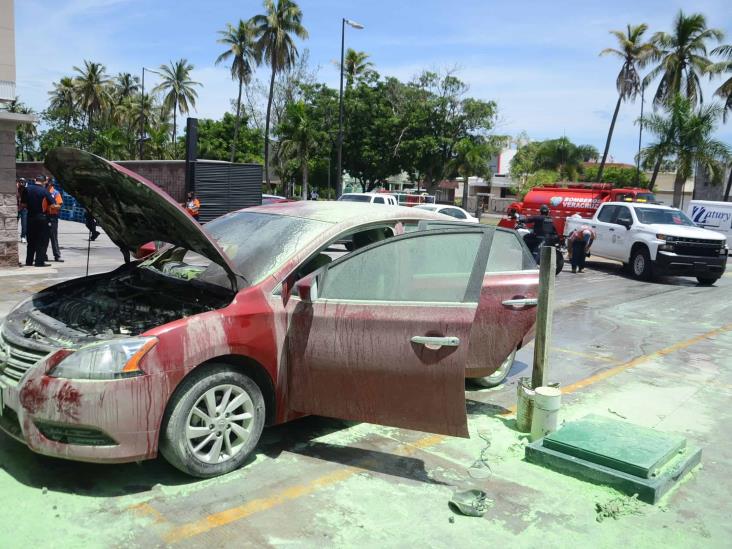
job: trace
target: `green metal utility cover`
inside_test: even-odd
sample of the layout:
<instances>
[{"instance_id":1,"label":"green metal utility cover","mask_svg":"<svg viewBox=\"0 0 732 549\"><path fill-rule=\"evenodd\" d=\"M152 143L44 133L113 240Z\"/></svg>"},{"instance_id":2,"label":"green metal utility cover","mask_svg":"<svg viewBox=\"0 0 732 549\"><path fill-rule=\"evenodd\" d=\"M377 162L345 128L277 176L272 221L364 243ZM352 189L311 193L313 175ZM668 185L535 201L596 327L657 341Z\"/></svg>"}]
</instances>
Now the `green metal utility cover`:
<instances>
[{"instance_id":1,"label":"green metal utility cover","mask_svg":"<svg viewBox=\"0 0 732 549\"><path fill-rule=\"evenodd\" d=\"M543 439L543 447L642 478L650 478L687 444L683 437L668 434L629 423L595 415L588 415L580 420L568 423Z\"/></svg>"}]
</instances>

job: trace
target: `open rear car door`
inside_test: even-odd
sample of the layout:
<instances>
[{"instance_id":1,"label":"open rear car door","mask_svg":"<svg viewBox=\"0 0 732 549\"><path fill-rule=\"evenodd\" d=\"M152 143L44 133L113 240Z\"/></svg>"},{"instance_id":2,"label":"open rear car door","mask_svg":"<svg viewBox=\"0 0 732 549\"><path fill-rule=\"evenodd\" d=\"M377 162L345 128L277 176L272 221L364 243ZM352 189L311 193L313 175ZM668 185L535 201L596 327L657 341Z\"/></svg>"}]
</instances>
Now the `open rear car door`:
<instances>
[{"instance_id":1,"label":"open rear car door","mask_svg":"<svg viewBox=\"0 0 732 549\"><path fill-rule=\"evenodd\" d=\"M465 225L462 229L418 231L391 238L358 250L303 278L296 285L298 303L291 317L287 334L289 407L299 412L458 436L468 436L465 407L464 380L472 324L475 317L493 232Z\"/></svg>"}]
</instances>

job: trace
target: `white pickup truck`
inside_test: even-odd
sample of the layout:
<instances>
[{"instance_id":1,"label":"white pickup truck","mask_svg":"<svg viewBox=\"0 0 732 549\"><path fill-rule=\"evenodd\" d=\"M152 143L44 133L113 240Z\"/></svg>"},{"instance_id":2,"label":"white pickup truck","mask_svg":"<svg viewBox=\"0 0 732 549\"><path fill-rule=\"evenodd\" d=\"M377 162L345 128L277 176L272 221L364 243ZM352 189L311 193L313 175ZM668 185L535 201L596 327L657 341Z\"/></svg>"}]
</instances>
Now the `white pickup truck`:
<instances>
[{"instance_id":1,"label":"white pickup truck","mask_svg":"<svg viewBox=\"0 0 732 549\"><path fill-rule=\"evenodd\" d=\"M565 236L570 235L571 231L583 225L588 225L596 231L597 237L591 249L593 255L622 262L634 276L640 279L650 279L657 274L695 276L700 284L713 284L722 276L726 267L728 251L724 235L698 227L680 210L666 206L643 203L607 202L602 204L591 219L568 217L565 226Z\"/></svg>"}]
</instances>

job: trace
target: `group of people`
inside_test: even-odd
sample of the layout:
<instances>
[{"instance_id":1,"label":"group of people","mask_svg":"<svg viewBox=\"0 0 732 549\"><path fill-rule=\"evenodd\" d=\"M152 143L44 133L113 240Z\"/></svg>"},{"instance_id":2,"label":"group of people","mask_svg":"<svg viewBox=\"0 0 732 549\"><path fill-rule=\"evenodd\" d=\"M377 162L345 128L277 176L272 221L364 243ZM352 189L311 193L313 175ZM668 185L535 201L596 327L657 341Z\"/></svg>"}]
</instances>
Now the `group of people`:
<instances>
[{"instance_id":1,"label":"group of people","mask_svg":"<svg viewBox=\"0 0 732 549\"><path fill-rule=\"evenodd\" d=\"M16 180L18 215L21 226L21 242L27 242L26 265L40 267L51 265L47 262L47 252L50 241L55 262L63 262L58 239L58 222L63 200L61 193L55 188L54 181L43 174L33 179L27 180L20 178Z\"/></svg>"},{"instance_id":2,"label":"group of people","mask_svg":"<svg viewBox=\"0 0 732 549\"><path fill-rule=\"evenodd\" d=\"M559 238L547 205L542 205L538 215L522 218L513 212L518 219L527 226L531 226L532 231L523 238L535 258L538 258L538 250L543 244L554 245ZM582 273L585 267L586 259L589 255L592 244L596 237L596 232L588 225L584 224L573 230L567 237L566 242L572 273ZM574 215L581 218L578 214Z\"/></svg>"}]
</instances>

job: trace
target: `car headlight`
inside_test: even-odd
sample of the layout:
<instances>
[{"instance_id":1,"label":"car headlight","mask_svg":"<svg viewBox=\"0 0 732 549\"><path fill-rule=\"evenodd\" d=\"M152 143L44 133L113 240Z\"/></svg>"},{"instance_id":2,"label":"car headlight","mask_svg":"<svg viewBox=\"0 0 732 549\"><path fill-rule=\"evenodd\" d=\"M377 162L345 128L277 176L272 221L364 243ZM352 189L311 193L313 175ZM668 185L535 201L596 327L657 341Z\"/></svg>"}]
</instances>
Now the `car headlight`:
<instances>
[{"instance_id":1,"label":"car headlight","mask_svg":"<svg viewBox=\"0 0 732 549\"><path fill-rule=\"evenodd\" d=\"M137 337L96 343L85 346L76 351L61 350L49 359L53 364L55 355L58 362L49 370L48 375L52 377L75 379L102 380L118 379L137 376L144 373L139 366L141 360L159 341L154 337Z\"/></svg>"},{"instance_id":2,"label":"car headlight","mask_svg":"<svg viewBox=\"0 0 732 549\"><path fill-rule=\"evenodd\" d=\"M674 242L676 239L676 237L667 235L661 233L657 233L659 234L656 234L656 239L660 240L664 240L668 242Z\"/></svg>"}]
</instances>

